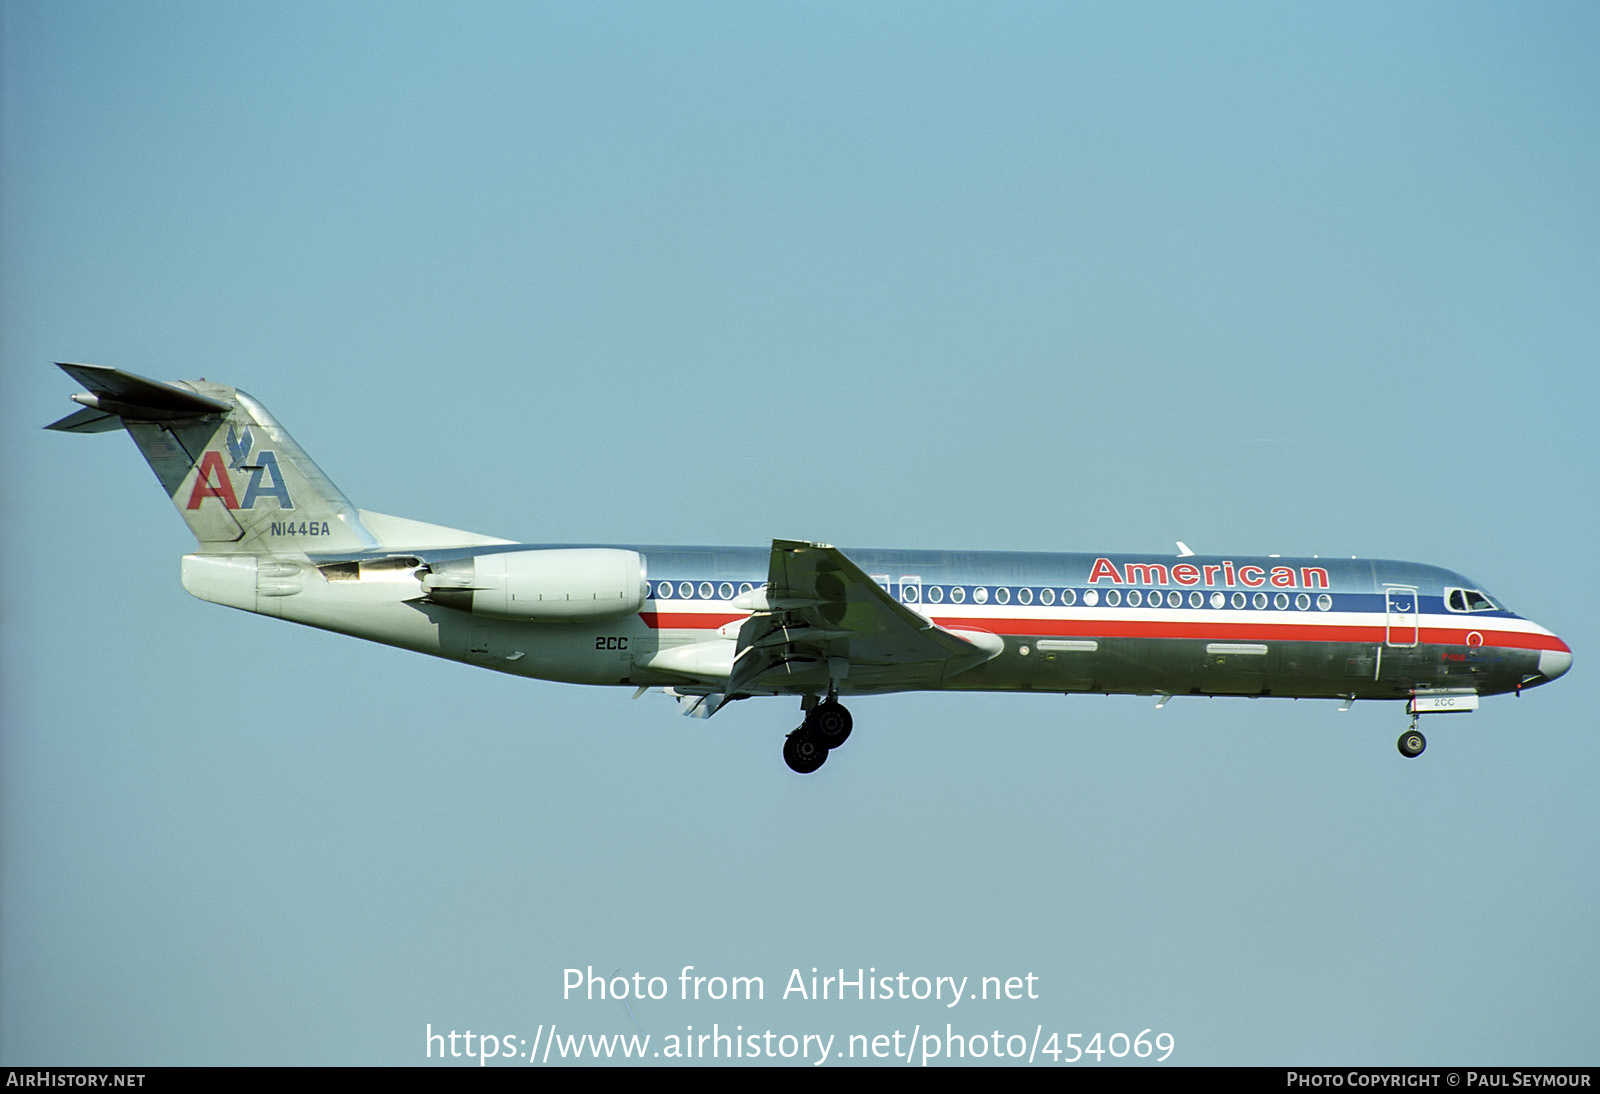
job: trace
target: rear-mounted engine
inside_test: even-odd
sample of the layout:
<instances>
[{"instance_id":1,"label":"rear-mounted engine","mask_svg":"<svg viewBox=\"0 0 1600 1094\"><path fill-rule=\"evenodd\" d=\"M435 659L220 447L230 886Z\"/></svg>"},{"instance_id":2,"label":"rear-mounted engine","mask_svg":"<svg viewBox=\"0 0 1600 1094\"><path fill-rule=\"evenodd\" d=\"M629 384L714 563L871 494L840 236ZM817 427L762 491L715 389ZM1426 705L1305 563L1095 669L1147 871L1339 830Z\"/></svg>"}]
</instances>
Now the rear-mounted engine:
<instances>
[{"instance_id":1,"label":"rear-mounted engine","mask_svg":"<svg viewBox=\"0 0 1600 1094\"><path fill-rule=\"evenodd\" d=\"M636 551L605 548L561 548L492 553L433 564L421 580L427 601L478 615L515 620L556 622L595 619L638 612L649 593L644 558Z\"/></svg>"}]
</instances>

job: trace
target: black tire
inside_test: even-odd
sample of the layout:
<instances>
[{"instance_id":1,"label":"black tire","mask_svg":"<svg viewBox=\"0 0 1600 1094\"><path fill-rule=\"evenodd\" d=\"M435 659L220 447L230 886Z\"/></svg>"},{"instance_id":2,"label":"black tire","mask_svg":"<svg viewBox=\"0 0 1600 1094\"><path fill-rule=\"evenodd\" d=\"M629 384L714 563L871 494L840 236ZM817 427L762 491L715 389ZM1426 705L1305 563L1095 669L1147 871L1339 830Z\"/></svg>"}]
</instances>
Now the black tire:
<instances>
[{"instance_id":1,"label":"black tire","mask_svg":"<svg viewBox=\"0 0 1600 1094\"><path fill-rule=\"evenodd\" d=\"M827 749L837 748L847 740L853 730L853 719L848 709L835 700L830 699L819 704L806 715L804 730L816 741Z\"/></svg>"},{"instance_id":2,"label":"black tire","mask_svg":"<svg viewBox=\"0 0 1600 1094\"><path fill-rule=\"evenodd\" d=\"M810 774L820 768L826 761L829 749L818 742L802 729L790 733L783 744L783 757L788 766L794 771L801 774Z\"/></svg>"},{"instance_id":3,"label":"black tire","mask_svg":"<svg viewBox=\"0 0 1600 1094\"><path fill-rule=\"evenodd\" d=\"M1407 758L1414 758L1421 755L1426 747L1426 739L1418 730L1410 729L1400 736L1397 746L1400 753Z\"/></svg>"}]
</instances>

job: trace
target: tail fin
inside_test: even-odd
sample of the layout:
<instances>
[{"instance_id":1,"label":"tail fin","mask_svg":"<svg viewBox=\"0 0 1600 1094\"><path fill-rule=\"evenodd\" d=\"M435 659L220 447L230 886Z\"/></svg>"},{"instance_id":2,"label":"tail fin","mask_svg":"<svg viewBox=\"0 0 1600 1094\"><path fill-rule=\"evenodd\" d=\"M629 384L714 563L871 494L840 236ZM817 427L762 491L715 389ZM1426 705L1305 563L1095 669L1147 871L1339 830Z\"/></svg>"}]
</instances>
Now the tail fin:
<instances>
[{"instance_id":1,"label":"tail fin","mask_svg":"<svg viewBox=\"0 0 1600 1094\"><path fill-rule=\"evenodd\" d=\"M71 397L86 408L45 427L66 432L104 432L123 426L132 437L205 553L359 552L380 546L358 511L258 401L234 387L202 381L166 384L107 367L64 363L58 366L90 392Z\"/></svg>"}]
</instances>

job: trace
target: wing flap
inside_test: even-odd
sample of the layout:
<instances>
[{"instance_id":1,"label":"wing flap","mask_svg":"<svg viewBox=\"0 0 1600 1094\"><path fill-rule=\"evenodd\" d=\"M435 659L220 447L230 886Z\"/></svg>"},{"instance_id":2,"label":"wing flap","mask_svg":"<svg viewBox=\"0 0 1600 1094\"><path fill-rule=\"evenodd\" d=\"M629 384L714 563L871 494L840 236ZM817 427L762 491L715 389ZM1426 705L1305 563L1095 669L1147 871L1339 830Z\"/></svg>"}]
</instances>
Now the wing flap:
<instances>
[{"instance_id":1,"label":"wing flap","mask_svg":"<svg viewBox=\"0 0 1600 1094\"><path fill-rule=\"evenodd\" d=\"M888 690L927 686L990 659L1001 646L975 633L968 638L940 627L898 601L838 549L825 544L793 540L773 540L765 600L742 625L728 688L729 696L767 691L830 690L847 678L854 686Z\"/></svg>"}]
</instances>

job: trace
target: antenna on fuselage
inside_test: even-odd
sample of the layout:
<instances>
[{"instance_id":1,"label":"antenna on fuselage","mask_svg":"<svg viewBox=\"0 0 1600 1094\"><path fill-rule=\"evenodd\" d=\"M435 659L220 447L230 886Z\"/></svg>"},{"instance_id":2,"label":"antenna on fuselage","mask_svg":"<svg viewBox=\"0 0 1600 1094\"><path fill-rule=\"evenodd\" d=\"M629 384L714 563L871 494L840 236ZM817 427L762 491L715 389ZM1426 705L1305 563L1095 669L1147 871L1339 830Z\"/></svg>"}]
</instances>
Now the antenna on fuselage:
<instances>
[{"instance_id":1,"label":"antenna on fuselage","mask_svg":"<svg viewBox=\"0 0 1600 1094\"><path fill-rule=\"evenodd\" d=\"M1182 541L1176 541L1179 557L1192 557L1195 553Z\"/></svg>"}]
</instances>

